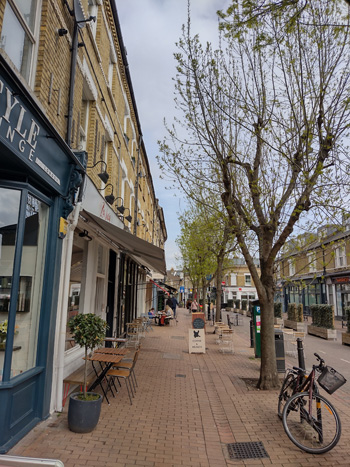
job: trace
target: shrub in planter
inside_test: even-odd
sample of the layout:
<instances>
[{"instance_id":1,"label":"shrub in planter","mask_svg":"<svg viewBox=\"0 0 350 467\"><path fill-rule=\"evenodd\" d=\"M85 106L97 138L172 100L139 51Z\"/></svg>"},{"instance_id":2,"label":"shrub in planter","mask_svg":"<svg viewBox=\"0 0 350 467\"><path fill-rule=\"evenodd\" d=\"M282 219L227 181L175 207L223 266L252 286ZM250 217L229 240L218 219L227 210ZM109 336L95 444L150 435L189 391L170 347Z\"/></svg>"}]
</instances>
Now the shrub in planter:
<instances>
[{"instance_id":1,"label":"shrub in planter","mask_svg":"<svg viewBox=\"0 0 350 467\"><path fill-rule=\"evenodd\" d=\"M238 299L236 299L234 303L235 303L235 307L238 309L240 309L240 300Z\"/></svg>"},{"instance_id":2,"label":"shrub in planter","mask_svg":"<svg viewBox=\"0 0 350 467\"><path fill-rule=\"evenodd\" d=\"M242 310L247 310L247 305L248 301L247 300L243 300L241 301L242 303Z\"/></svg>"},{"instance_id":3,"label":"shrub in planter","mask_svg":"<svg viewBox=\"0 0 350 467\"><path fill-rule=\"evenodd\" d=\"M76 343L85 349L84 381L83 388L83 393L76 393L71 395L68 413L68 424L70 429L75 432L82 433L86 433L92 431L98 423L101 408L102 398L99 394L86 392L87 378L88 349L92 350L103 343L107 327L107 323L101 318L93 313L88 314L77 314L68 322L68 326Z\"/></svg>"},{"instance_id":4,"label":"shrub in planter","mask_svg":"<svg viewBox=\"0 0 350 467\"><path fill-rule=\"evenodd\" d=\"M349 333L350 335L350 307L346 307L345 309L345 313L347 322L347 333Z\"/></svg>"},{"instance_id":5,"label":"shrub in planter","mask_svg":"<svg viewBox=\"0 0 350 467\"><path fill-rule=\"evenodd\" d=\"M228 307L229 308L233 308L233 299L228 299L227 303Z\"/></svg>"},{"instance_id":6,"label":"shrub in planter","mask_svg":"<svg viewBox=\"0 0 350 467\"><path fill-rule=\"evenodd\" d=\"M282 318L282 303L280 302L275 302L274 305L274 317L277 318Z\"/></svg>"},{"instance_id":7,"label":"shrub in planter","mask_svg":"<svg viewBox=\"0 0 350 467\"><path fill-rule=\"evenodd\" d=\"M298 303L297 310L297 321L299 322L303 322L303 305L301 302L299 305Z\"/></svg>"},{"instance_id":8,"label":"shrub in planter","mask_svg":"<svg viewBox=\"0 0 350 467\"><path fill-rule=\"evenodd\" d=\"M315 326L324 328L329 329L334 329L334 311L332 305L322 304L317 305L310 305L310 309L312 316L312 325Z\"/></svg>"},{"instance_id":9,"label":"shrub in planter","mask_svg":"<svg viewBox=\"0 0 350 467\"><path fill-rule=\"evenodd\" d=\"M297 321L297 304L295 303L290 303L289 302L287 311L288 319L288 320L293 321Z\"/></svg>"}]
</instances>

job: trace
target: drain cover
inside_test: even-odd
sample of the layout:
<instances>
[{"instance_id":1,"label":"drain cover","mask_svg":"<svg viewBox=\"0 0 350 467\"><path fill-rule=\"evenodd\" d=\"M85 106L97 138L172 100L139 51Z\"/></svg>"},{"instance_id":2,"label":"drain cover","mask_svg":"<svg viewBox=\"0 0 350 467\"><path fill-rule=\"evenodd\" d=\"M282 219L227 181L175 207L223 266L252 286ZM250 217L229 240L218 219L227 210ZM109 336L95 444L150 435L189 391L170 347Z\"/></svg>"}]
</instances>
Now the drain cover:
<instances>
[{"instance_id":1,"label":"drain cover","mask_svg":"<svg viewBox=\"0 0 350 467\"><path fill-rule=\"evenodd\" d=\"M179 377L186 378L186 375L184 374L176 374L175 377Z\"/></svg>"},{"instance_id":2,"label":"drain cover","mask_svg":"<svg viewBox=\"0 0 350 467\"><path fill-rule=\"evenodd\" d=\"M250 459L265 458L269 457L264 447L262 442L243 442L241 443L232 443L227 445L230 459Z\"/></svg>"}]
</instances>

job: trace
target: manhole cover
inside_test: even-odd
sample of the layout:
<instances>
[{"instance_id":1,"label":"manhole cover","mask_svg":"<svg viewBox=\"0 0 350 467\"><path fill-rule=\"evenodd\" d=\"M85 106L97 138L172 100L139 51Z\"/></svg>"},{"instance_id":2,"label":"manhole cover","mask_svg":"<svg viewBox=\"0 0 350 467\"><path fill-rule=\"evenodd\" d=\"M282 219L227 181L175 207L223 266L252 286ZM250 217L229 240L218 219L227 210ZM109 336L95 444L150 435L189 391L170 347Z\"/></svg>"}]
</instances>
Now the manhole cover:
<instances>
[{"instance_id":1,"label":"manhole cover","mask_svg":"<svg viewBox=\"0 0 350 467\"><path fill-rule=\"evenodd\" d=\"M175 377L179 377L186 378L186 375L184 374L176 374Z\"/></svg>"},{"instance_id":2,"label":"manhole cover","mask_svg":"<svg viewBox=\"0 0 350 467\"><path fill-rule=\"evenodd\" d=\"M230 459L250 459L267 458L269 457L264 447L262 442L243 442L241 443L232 443L227 445Z\"/></svg>"}]
</instances>

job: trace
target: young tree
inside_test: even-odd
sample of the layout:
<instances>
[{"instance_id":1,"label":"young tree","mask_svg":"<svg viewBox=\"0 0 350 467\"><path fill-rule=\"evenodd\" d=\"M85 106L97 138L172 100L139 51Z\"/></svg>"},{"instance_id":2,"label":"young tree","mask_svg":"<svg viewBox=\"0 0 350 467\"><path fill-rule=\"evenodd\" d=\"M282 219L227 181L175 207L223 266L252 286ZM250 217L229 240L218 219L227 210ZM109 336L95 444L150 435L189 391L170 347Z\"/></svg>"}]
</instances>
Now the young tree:
<instances>
[{"instance_id":1,"label":"young tree","mask_svg":"<svg viewBox=\"0 0 350 467\"><path fill-rule=\"evenodd\" d=\"M268 389L279 385L276 365L273 322L274 280L274 263L277 255L295 228L312 230L307 223L313 221L320 222L328 215L341 215L347 195L347 149L344 142L349 133L350 112L349 53L349 20L347 8L342 0L324 0L320 2L304 2L301 10L299 2L289 2L287 19L279 9L271 9L262 16L257 15L253 23L236 21L242 13L239 2L234 1L225 20L221 42L227 46L216 51L208 44L203 48L197 36L191 37L189 21L178 44L177 62L176 97L177 109L183 114L168 131L170 137L161 144L163 166L181 186L197 183L221 195L232 232L236 237L257 289L262 311L260 389ZM253 260L255 253L258 249L261 272L260 277ZM227 27L231 17L233 27ZM337 208L330 213L329 207Z\"/></svg>"}]
</instances>

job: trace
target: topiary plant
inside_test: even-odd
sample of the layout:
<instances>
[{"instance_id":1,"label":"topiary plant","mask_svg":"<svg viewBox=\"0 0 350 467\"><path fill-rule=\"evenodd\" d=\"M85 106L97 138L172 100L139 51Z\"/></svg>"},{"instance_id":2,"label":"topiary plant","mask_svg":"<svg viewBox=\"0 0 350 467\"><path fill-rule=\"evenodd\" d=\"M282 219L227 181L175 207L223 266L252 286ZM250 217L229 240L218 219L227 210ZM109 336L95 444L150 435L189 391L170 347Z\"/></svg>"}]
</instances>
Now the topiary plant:
<instances>
[{"instance_id":1,"label":"topiary plant","mask_svg":"<svg viewBox=\"0 0 350 467\"><path fill-rule=\"evenodd\" d=\"M91 313L86 314L77 314L68 322L68 326L73 338L78 345L85 348L84 384L83 397L86 401L87 368L87 359L88 349L92 350L96 347L102 344L105 338L105 334L108 327L107 323L100 317Z\"/></svg>"}]
</instances>

